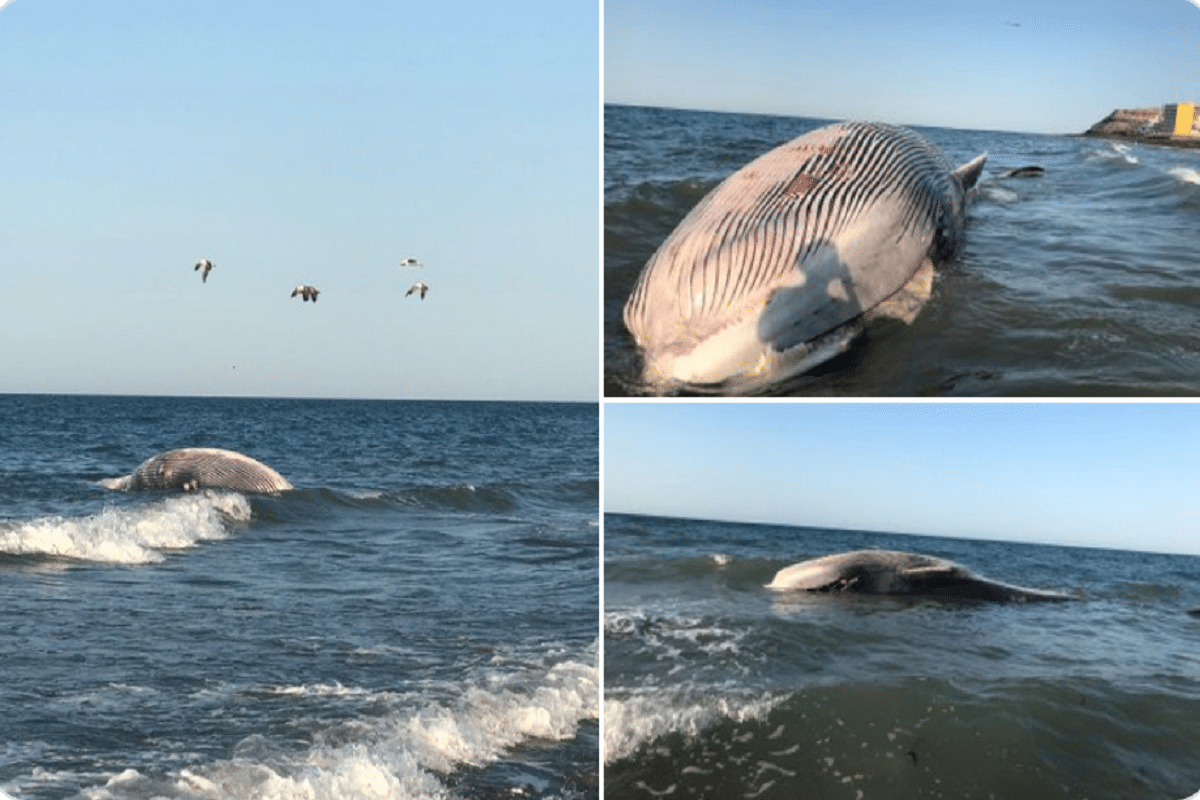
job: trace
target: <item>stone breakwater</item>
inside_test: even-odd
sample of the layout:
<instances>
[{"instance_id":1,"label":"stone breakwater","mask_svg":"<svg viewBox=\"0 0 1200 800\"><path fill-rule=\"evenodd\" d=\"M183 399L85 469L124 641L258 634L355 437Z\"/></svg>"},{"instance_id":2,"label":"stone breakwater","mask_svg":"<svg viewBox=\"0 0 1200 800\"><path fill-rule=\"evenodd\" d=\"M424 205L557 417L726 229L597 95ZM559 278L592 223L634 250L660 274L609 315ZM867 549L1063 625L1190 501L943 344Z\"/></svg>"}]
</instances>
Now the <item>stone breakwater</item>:
<instances>
[{"instance_id":1,"label":"stone breakwater","mask_svg":"<svg viewBox=\"0 0 1200 800\"><path fill-rule=\"evenodd\" d=\"M1165 129L1164 107L1156 107L1129 109L1116 109L1091 127L1082 135L1106 138L1115 138L1151 144L1157 144L1170 146L1200 148L1200 133L1194 123L1192 137L1175 136Z\"/></svg>"},{"instance_id":2,"label":"stone breakwater","mask_svg":"<svg viewBox=\"0 0 1200 800\"><path fill-rule=\"evenodd\" d=\"M1084 135L1130 138L1142 138L1144 131L1161 124L1163 120L1163 111L1161 107L1134 109L1116 109L1100 121L1091 126Z\"/></svg>"}]
</instances>

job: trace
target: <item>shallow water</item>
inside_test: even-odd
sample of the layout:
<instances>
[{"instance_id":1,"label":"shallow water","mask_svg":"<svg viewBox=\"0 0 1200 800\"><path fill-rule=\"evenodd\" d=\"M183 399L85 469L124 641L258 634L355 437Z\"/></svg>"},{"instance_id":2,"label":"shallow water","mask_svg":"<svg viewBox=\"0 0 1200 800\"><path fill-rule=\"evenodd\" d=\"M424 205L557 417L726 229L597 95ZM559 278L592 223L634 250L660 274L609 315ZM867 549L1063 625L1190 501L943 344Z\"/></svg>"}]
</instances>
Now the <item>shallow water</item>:
<instances>
[{"instance_id":1,"label":"shallow water","mask_svg":"<svg viewBox=\"0 0 1200 800\"><path fill-rule=\"evenodd\" d=\"M593 404L542 404L0 396L0 595L3 600L0 789L16 798L377 798L598 797L598 411ZM179 446L221 446L244 452L282 472L298 489L272 497L220 491L127 494L103 489L98 480L129 473L143 458Z\"/></svg>"},{"instance_id":2,"label":"shallow water","mask_svg":"<svg viewBox=\"0 0 1200 800\"><path fill-rule=\"evenodd\" d=\"M605 776L607 797L810 798L965 797L1020 798L1185 798L1200 788L1200 757L1195 746L1200 700L1200 620L1186 612L1200 606L1200 558L1193 557L835 530L607 514L605 522ZM995 580L1068 593L1071 601L1049 603L958 603L916 598L776 593L763 588L779 569L807 558L869 547L906 550L949 558Z\"/></svg>"},{"instance_id":3,"label":"shallow water","mask_svg":"<svg viewBox=\"0 0 1200 800\"><path fill-rule=\"evenodd\" d=\"M771 391L776 394L871 396L1200 395L1200 258L1194 236L1200 213L1200 152L1077 137L920 127L955 165L988 152L987 166L968 216L967 242L959 258L940 272L932 299L911 327L890 319L872 323L850 351ZM606 105L605 110L605 303L605 396L644 395L640 361L620 312L643 265L688 211L725 177L767 150L828 122L822 120ZM1032 164L1046 168L1040 178L1004 178L1005 170Z\"/></svg>"}]
</instances>

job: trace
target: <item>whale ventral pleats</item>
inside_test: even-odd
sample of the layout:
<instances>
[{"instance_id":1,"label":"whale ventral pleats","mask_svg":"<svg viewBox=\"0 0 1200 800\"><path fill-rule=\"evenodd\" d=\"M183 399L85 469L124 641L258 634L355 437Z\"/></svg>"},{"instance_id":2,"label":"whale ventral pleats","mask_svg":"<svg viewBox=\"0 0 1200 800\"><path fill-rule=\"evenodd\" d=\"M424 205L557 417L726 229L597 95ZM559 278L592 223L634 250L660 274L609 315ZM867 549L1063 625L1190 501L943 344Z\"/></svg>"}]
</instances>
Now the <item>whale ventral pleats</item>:
<instances>
[{"instance_id":1,"label":"whale ventral pleats","mask_svg":"<svg viewBox=\"0 0 1200 800\"><path fill-rule=\"evenodd\" d=\"M792 181L785 190L784 194L790 196L796 196L807 193L816 183L816 178L811 175L804 173L799 173Z\"/></svg>"},{"instance_id":2,"label":"whale ventral pleats","mask_svg":"<svg viewBox=\"0 0 1200 800\"><path fill-rule=\"evenodd\" d=\"M839 123L814 130L755 158L708 193L673 230L642 269L625 304L622 316L642 355L642 379L650 392L669 393L680 389L729 394L753 393L774 386L843 352L870 319L888 315L911 322L926 299L931 276L917 273L927 264L936 269L959 253L964 236L968 191L983 167L984 156L955 171L939 150L914 130L878 123ZM865 316L894 297L903 297L903 313Z\"/></svg>"},{"instance_id":3,"label":"whale ventral pleats","mask_svg":"<svg viewBox=\"0 0 1200 800\"><path fill-rule=\"evenodd\" d=\"M106 488L126 491L147 490L178 490L193 492L203 489L225 489L266 494L294 489L289 481L269 466L239 452L215 448L183 448L162 453L143 461L130 475L101 481Z\"/></svg>"}]
</instances>

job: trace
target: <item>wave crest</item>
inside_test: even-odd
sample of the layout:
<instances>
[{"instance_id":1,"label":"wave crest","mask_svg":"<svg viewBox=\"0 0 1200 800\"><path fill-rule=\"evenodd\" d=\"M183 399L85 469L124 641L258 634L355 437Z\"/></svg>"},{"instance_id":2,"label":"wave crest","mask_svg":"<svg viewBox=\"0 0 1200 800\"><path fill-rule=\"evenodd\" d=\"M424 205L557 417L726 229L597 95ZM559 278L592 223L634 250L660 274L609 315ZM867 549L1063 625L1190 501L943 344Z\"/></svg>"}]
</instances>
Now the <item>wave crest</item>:
<instances>
[{"instance_id":1,"label":"wave crest","mask_svg":"<svg viewBox=\"0 0 1200 800\"><path fill-rule=\"evenodd\" d=\"M205 493L169 498L143 506L110 506L95 514L74 518L54 516L0 523L0 553L17 556L42 556L116 564L141 564L158 562L164 559L163 551L188 548L200 541L226 538L231 524L249 521L251 513L250 503L239 493Z\"/></svg>"},{"instance_id":2,"label":"wave crest","mask_svg":"<svg viewBox=\"0 0 1200 800\"><path fill-rule=\"evenodd\" d=\"M409 800L456 797L450 774L462 767L481 769L503 758L512 748L537 740L563 741L578 735L582 722L598 719L599 671L597 665L570 660L548 667L506 676L487 676L482 683L466 686L456 701L426 703L417 709L408 706L408 699L391 693L320 684L274 688L273 692L288 694L360 694L363 702L378 700L392 709L376 719L357 719L339 729L320 732L307 752L278 752L257 736L239 746L236 758L182 769L173 776L157 778L130 768L114 775L103 785L84 793L91 800L121 800L151 796L213 800L266 796L280 800L334 800L347 797Z\"/></svg>"},{"instance_id":3,"label":"wave crest","mask_svg":"<svg viewBox=\"0 0 1200 800\"><path fill-rule=\"evenodd\" d=\"M641 747L670 733L677 733L694 740L706 729L723 720L742 722L749 720L764 720L773 709L786 700L787 696L763 692L758 694L707 692L683 689L659 688L655 691L642 693L623 698L605 697L604 747L603 760L606 765L634 755Z\"/></svg>"},{"instance_id":4,"label":"wave crest","mask_svg":"<svg viewBox=\"0 0 1200 800\"><path fill-rule=\"evenodd\" d=\"M1196 185L1200 185L1200 172L1195 169L1187 167L1176 167L1168 169L1168 174L1183 183Z\"/></svg>"}]
</instances>

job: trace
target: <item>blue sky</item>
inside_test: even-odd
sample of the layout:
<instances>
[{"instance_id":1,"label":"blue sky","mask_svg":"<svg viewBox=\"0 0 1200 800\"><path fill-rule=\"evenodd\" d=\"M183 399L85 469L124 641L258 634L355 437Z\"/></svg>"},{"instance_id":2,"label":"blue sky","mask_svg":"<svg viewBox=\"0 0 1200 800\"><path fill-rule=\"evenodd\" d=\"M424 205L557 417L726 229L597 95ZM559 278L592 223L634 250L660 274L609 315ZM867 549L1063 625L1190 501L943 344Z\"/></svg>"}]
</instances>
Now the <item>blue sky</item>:
<instances>
[{"instance_id":1,"label":"blue sky","mask_svg":"<svg viewBox=\"0 0 1200 800\"><path fill-rule=\"evenodd\" d=\"M596 400L599 381L599 13L595 4L524 0L511 3L233 0L177 3L144 0L15 0L0 6L0 108L4 108L0 154L4 312L0 317L0 391L483 399ZM322 291L316 306L288 296L300 282ZM205 285L192 267L203 256L217 265ZM425 301L403 294L417 278L431 285ZM426 263L420 272L397 266L408 255Z\"/></svg>"},{"instance_id":2,"label":"blue sky","mask_svg":"<svg viewBox=\"0 0 1200 800\"><path fill-rule=\"evenodd\" d=\"M1152 551L1200 554L1200 403L1026 403L624 402L609 402L604 405L604 506L607 511L722 520L789 524Z\"/></svg>"},{"instance_id":3,"label":"blue sky","mask_svg":"<svg viewBox=\"0 0 1200 800\"><path fill-rule=\"evenodd\" d=\"M868 119L895 123L1043 133L1079 133L1117 107L1153 106L1180 100L1200 100L1200 59L1196 59L1196 42L1200 40L1200 8L1188 0L829 0L605 0L604 90L605 102L841 119Z\"/></svg>"}]
</instances>

